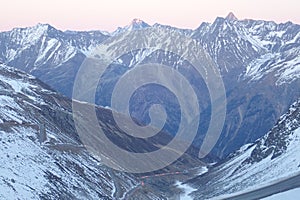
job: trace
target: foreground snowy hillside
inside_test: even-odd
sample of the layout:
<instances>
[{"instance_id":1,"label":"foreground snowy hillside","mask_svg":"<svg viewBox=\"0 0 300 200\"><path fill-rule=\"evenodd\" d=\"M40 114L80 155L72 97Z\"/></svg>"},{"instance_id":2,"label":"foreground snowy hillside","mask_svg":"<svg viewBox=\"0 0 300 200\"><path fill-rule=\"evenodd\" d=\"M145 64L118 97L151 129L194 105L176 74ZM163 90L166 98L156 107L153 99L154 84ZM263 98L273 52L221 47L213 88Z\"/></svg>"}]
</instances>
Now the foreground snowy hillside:
<instances>
[{"instance_id":1,"label":"foreground snowy hillside","mask_svg":"<svg viewBox=\"0 0 300 200\"><path fill-rule=\"evenodd\" d=\"M11 68L1 65L0 68L0 140L1 144L0 149L0 199L110 199L122 198L125 193L137 184L135 178L127 174L115 172L103 166L88 153L79 141L72 124L70 110L70 101L56 93L47 86L33 77Z\"/></svg>"}]
</instances>

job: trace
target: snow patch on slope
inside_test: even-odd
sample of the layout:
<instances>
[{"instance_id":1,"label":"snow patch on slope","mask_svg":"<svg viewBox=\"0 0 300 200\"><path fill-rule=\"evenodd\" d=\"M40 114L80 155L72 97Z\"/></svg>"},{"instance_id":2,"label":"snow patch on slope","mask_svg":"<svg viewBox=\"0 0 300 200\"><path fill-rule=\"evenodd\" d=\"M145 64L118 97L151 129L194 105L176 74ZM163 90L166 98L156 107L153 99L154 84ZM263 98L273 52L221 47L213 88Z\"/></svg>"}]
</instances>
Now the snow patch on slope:
<instances>
[{"instance_id":1,"label":"snow patch on slope","mask_svg":"<svg viewBox=\"0 0 300 200\"><path fill-rule=\"evenodd\" d=\"M184 191L182 192L184 193L180 194L180 200L192 200L194 199L190 196L190 192L191 193L197 190L198 189L193 188L190 186L179 181L178 180L175 184L175 186Z\"/></svg>"},{"instance_id":2,"label":"snow patch on slope","mask_svg":"<svg viewBox=\"0 0 300 200\"><path fill-rule=\"evenodd\" d=\"M246 67L246 70L242 76L246 79L248 79L251 81L257 81L261 79L271 73L273 73L276 79L276 85L280 85L290 83L300 78L300 57L297 52L300 52L300 49L292 49L284 53L290 56L283 56L282 53L268 53L253 61Z\"/></svg>"}]
</instances>

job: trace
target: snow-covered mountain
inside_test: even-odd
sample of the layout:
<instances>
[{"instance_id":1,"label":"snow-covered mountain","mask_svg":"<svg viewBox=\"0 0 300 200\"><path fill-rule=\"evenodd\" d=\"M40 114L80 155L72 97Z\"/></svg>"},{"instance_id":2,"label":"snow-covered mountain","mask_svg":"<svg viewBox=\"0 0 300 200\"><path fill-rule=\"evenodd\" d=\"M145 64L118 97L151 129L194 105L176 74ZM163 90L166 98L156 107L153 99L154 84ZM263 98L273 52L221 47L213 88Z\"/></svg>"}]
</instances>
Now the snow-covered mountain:
<instances>
[{"instance_id":1,"label":"snow-covered mountain","mask_svg":"<svg viewBox=\"0 0 300 200\"><path fill-rule=\"evenodd\" d=\"M257 80L270 73L277 72L274 76L278 77L277 84L282 84L283 80L292 81L299 76L298 64L299 59L298 55L300 38L300 26L289 22L282 24L277 24L274 22L258 20L238 20L232 12L225 18L218 17L213 23L202 23L196 30L181 29L165 25L155 24L152 27L157 27L175 30L196 39L200 41L203 46L217 63L222 71L227 72L233 69L241 74L234 79L243 78L253 80ZM93 48L112 35L118 34L134 30L140 30L151 26L145 22L139 19L134 19L130 24L122 28L118 28L115 32L109 34L98 31L86 31L88 32L68 31L62 32L47 24L39 24L33 27L25 28L16 28L11 31L3 32L0 35L1 62L17 67L23 62L23 69L33 74L39 73L34 71L47 67L50 72L53 68L63 65L71 59L79 56L80 52L88 56ZM78 59L78 63L71 64L76 65L81 64ZM74 66L72 70L77 70Z\"/></svg>"},{"instance_id":2,"label":"snow-covered mountain","mask_svg":"<svg viewBox=\"0 0 300 200\"><path fill-rule=\"evenodd\" d=\"M299 38L300 26L289 22L281 24L277 24L274 22L258 20L239 20L231 13L225 18L218 17L213 23L203 23L193 32L191 36L200 42L215 61L219 67L222 74L227 93L227 116L225 126L222 133L222 140L218 141L216 153L221 157L227 155L244 144L254 141L265 134L274 125L276 121L283 113L287 111L289 105L299 97L299 75L300 66L298 61L299 57Z\"/></svg>"},{"instance_id":3,"label":"snow-covered mountain","mask_svg":"<svg viewBox=\"0 0 300 200\"><path fill-rule=\"evenodd\" d=\"M244 144L254 141L264 135L275 123L278 118L287 110L289 105L300 96L300 92L297 86L300 84L299 56L300 42L300 26L290 22L279 24L273 22L258 20L240 20L231 13L225 18L219 17L212 23L203 23L195 30L180 29L164 25L156 24L152 27L167 29L170 32L177 32L198 41L214 60L220 70L226 88L228 105L226 110L228 111L224 128L222 132L222 136L213 152L217 157L224 157ZM85 58L91 54L95 46L110 38L119 34L126 34L131 31L149 31L150 25L136 18L127 26L120 28L110 35L99 31L82 32L70 31L62 32L48 25L40 24L34 27L17 29L0 33L0 61L6 64L23 70L37 77L64 95L71 97L74 79L79 68ZM119 69L114 71L113 75L107 78L107 84L112 84L120 74L139 63L147 62L162 63L169 65L175 68L181 63L180 58L165 52L152 52L148 50L141 49L123 56L116 64ZM202 121L204 125L200 127L199 134L195 142L196 147L201 144L206 125L210 119L210 103L205 87L197 87L198 94L204 94L200 103L203 117ZM144 120L147 115L149 106L144 104L143 109L139 107L133 108L134 116ZM107 95L100 98L105 102L96 102L105 106L111 96ZM136 41L148 44L151 39L144 37ZM165 99L171 99L163 92L158 92ZM171 42L166 39L163 43L170 46ZM192 72L187 72L189 78L194 76ZM128 40L129 45L136 40ZM174 105L171 110L176 110ZM115 46L113 40L111 46ZM108 88L102 91L108 92ZM167 105L173 102L167 101Z\"/></svg>"},{"instance_id":4,"label":"snow-covered mountain","mask_svg":"<svg viewBox=\"0 0 300 200\"><path fill-rule=\"evenodd\" d=\"M38 77L42 80L50 85L57 90L68 96L71 96L71 84L81 63L90 50L95 46L99 44L108 37L100 31L78 32L68 31L62 32L47 24L39 24L35 26L27 28L16 28L10 31L0 33L0 61L10 66L16 67ZM65 87L59 87L63 85Z\"/></svg>"},{"instance_id":5,"label":"snow-covered mountain","mask_svg":"<svg viewBox=\"0 0 300 200\"><path fill-rule=\"evenodd\" d=\"M270 185L300 174L300 158L299 154L300 128L300 99L291 105L288 112L282 116L273 128L264 136L253 143L245 145L238 151L231 155L228 160L214 167L207 173L190 181L191 185L199 189L191 195L197 199L211 199L209 198L220 196L219 199L226 199L230 197L230 195L224 195L238 192L254 190L265 186ZM290 185L290 189L295 186Z\"/></svg>"}]
</instances>

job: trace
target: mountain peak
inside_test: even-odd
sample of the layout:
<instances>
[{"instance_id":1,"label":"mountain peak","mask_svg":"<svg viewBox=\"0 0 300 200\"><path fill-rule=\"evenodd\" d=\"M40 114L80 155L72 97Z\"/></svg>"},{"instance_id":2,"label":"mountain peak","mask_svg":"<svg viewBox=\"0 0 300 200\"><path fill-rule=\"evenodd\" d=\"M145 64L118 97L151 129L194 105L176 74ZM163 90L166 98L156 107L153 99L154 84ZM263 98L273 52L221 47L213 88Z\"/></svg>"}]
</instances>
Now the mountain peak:
<instances>
[{"instance_id":1,"label":"mountain peak","mask_svg":"<svg viewBox=\"0 0 300 200\"><path fill-rule=\"evenodd\" d=\"M142 20L138 18L134 18L128 25L122 28L123 27L118 27L115 31L110 34L112 35L116 35L120 33L128 31L137 30L150 27L150 25L146 23Z\"/></svg>"},{"instance_id":2,"label":"mountain peak","mask_svg":"<svg viewBox=\"0 0 300 200\"><path fill-rule=\"evenodd\" d=\"M54 27L49 24L45 23L46 24L40 23L39 23L34 26L30 28L39 29L45 29L43 30L56 29Z\"/></svg>"},{"instance_id":3,"label":"mountain peak","mask_svg":"<svg viewBox=\"0 0 300 200\"><path fill-rule=\"evenodd\" d=\"M136 18L132 20L130 24L132 25L135 24L141 24L146 23L144 21L138 18Z\"/></svg>"},{"instance_id":4,"label":"mountain peak","mask_svg":"<svg viewBox=\"0 0 300 200\"><path fill-rule=\"evenodd\" d=\"M128 27L129 27L130 30L140 29L150 27L150 25L146 23L142 20L138 18L136 18L132 20Z\"/></svg>"},{"instance_id":5,"label":"mountain peak","mask_svg":"<svg viewBox=\"0 0 300 200\"><path fill-rule=\"evenodd\" d=\"M230 12L225 19L232 21L238 20L238 18L232 13L234 12Z\"/></svg>"}]
</instances>

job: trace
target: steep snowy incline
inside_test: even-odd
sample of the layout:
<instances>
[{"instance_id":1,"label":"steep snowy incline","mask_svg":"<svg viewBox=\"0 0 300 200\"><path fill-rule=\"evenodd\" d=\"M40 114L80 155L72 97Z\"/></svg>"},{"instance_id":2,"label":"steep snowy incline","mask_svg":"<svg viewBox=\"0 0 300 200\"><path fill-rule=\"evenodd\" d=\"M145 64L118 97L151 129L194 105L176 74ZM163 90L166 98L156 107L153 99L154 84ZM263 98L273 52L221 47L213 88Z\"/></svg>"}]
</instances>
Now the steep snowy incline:
<instances>
[{"instance_id":1,"label":"steep snowy incline","mask_svg":"<svg viewBox=\"0 0 300 200\"><path fill-rule=\"evenodd\" d=\"M0 199L111 199L121 199L125 194L128 191L138 183L133 176L109 169L91 156L80 142L73 125L71 111L71 102L67 99L57 94L47 86L35 78L15 69L0 64L0 140L1 144L0 149Z\"/></svg>"},{"instance_id":2,"label":"steep snowy incline","mask_svg":"<svg viewBox=\"0 0 300 200\"><path fill-rule=\"evenodd\" d=\"M245 190L258 188L263 185L267 185L288 177L299 174L300 172L300 155L299 157L300 148L299 144L300 138L300 99L292 105L287 113L281 117L273 129L262 138L258 140L253 144L249 144L244 146L238 151L230 156L226 162L215 167L207 173L195 179L190 181L193 187L197 187L198 191L193 193L194 199L207 199L221 195L233 193Z\"/></svg>"}]
</instances>

